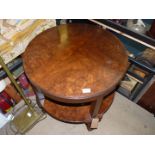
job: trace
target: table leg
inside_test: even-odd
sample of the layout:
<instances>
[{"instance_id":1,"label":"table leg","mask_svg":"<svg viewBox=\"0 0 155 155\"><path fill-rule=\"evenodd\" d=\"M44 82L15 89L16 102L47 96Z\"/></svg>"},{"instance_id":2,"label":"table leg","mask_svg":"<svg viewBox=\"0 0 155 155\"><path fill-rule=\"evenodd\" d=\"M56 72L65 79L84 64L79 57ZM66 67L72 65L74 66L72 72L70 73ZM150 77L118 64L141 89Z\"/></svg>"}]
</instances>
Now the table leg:
<instances>
[{"instance_id":1,"label":"table leg","mask_svg":"<svg viewBox=\"0 0 155 155\"><path fill-rule=\"evenodd\" d=\"M36 96L36 100L39 107L44 111L42 107L42 105L41 100L45 100L43 99L45 98L41 91L37 89L32 85L32 87L34 91ZM40 98L40 96L41 96L41 97Z\"/></svg>"},{"instance_id":2,"label":"table leg","mask_svg":"<svg viewBox=\"0 0 155 155\"><path fill-rule=\"evenodd\" d=\"M93 129L98 127L99 117L98 119L98 114L103 101L103 96L99 96L96 101L95 100L92 104L91 115L92 120L91 121L90 128Z\"/></svg>"}]
</instances>

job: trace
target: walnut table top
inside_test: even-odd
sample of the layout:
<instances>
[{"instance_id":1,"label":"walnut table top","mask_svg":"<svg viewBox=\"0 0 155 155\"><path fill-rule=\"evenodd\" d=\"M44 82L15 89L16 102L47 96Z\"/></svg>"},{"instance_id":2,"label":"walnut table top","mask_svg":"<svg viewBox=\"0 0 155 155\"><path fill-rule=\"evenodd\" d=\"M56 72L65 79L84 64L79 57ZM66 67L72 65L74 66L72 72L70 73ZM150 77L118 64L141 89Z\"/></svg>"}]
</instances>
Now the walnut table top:
<instances>
[{"instance_id":1,"label":"walnut table top","mask_svg":"<svg viewBox=\"0 0 155 155\"><path fill-rule=\"evenodd\" d=\"M128 63L126 51L122 43L111 33L98 26L94 25L86 24L68 24L66 25L61 25L47 30L39 35L34 39L31 42L23 55L23 62L25 71L29 79L36 88L40 89L43 93L49 97L58 101L63 101L71 103L82 102L93 99L95 97L101 95L105 93L107 94L113 90L122 78L127 68Z\"/></svg>"}]
</instances>

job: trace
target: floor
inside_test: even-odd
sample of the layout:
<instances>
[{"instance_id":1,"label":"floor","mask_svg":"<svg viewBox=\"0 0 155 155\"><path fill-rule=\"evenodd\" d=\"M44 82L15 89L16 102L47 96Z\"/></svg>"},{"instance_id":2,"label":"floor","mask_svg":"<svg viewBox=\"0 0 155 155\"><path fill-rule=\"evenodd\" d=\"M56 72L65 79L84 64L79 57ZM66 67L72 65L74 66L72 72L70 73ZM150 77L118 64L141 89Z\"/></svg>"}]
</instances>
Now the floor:
<instances>
[{"instance_id":1,"label":"floor","mask_svg":"<svg viewBox=\"0 0 155 155\"><path fill-rule=\"evenodd\" d=\"M87 130L85 125L83 124L74 124L64 123L54 119L51 117L47 115L47 118L35 125L31 130L26 133L28 135L52 135L54 134L59 135L57 134L64 135L80 135L88 134L91 135L99 135L104 134L104 135L108 134L112 135L117 134L124 134L128 135L135 134L143 134L141 135L148 134L155 134L155 119L153 115L144 109L132 102L127 99L121 95L117 93L116 93L114 101L112 105L108 111L107 111L99 125L98 129L92 130L94 131L89 131ZM5 129L6 128L4 128L0 130L0 134L6 134Z\"/></svg>"}]
</instances>

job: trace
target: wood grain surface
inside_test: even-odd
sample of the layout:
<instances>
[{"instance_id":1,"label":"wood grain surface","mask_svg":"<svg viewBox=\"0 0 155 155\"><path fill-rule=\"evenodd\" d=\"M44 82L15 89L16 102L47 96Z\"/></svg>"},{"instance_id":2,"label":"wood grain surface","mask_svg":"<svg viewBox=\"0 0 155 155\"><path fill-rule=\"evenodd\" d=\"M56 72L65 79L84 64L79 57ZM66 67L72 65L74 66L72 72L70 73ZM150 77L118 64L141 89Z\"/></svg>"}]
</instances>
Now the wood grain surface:
<instances>
[{"instance_id":1,"label":"wood grain surface","mask_svg":"<svg viewBox=\"0 0 155 155\"><path fill-rule=\"evenodd\" d=\"M79 102L79 105L67 105L66 103L58 102L55 101L50 99L46 99L43 105L44 110L50 115L55 118L62 121L66 122L75 123L87 123L91 122L92 119L90 114L91 109L91 105L90 103L80 104ZM112 93L103 100L100 110L98 114L98 118L101 119L103 115L108 109L112 103L114 97L114 93Z\"/></svg>"},{"instance_id":2,"label":"wood grain surface","mask_svg":"<svg viewBox=\"0 0 155 155\"><path fill-rule=\"evenodd\" d=\"M87 102L85 101L94 100L98 96L104 94L108 94L115 88L122 78L126 71L128 63L126 51L122 43L111 33L105 30L100 27L95 25L85 24L68 24L54 27L42 33L35 38L31 42L27 48L23 56L23 62L25 71L29 79L36 88L41 90L45 95L55 100L60 101L72 103ZM84 93L85 88L88 88L90 92Z\"/></svg>"}]
</instances>

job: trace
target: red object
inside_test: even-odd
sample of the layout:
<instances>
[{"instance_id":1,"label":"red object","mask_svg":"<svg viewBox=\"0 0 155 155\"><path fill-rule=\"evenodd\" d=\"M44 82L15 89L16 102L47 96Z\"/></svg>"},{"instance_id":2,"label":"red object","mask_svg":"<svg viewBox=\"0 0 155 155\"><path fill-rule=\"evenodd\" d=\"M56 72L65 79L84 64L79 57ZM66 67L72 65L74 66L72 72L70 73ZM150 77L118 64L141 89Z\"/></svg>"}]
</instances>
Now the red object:
<instances>
[{"instance_id":1,"label":"red object","mask_svg":"<svg viewBox=\"0 0 155 155\"><path fill-rule=\"evenodd\" d=\"M24 73L18 78L18 80L20 84L23 89L27 89L29 87L29 83Z\"/></svg>"},{"instance_id":2,"label":"red object","mask_svg":"<svg viewBox=\"0 0 155 155\"><path fill-rule=\"evenodd\" d=\"M4 114L5 113L14 105L12 104L14 104L11 97L4 91L0 93L0 108Z\"/></svg>"}]
</instances>

